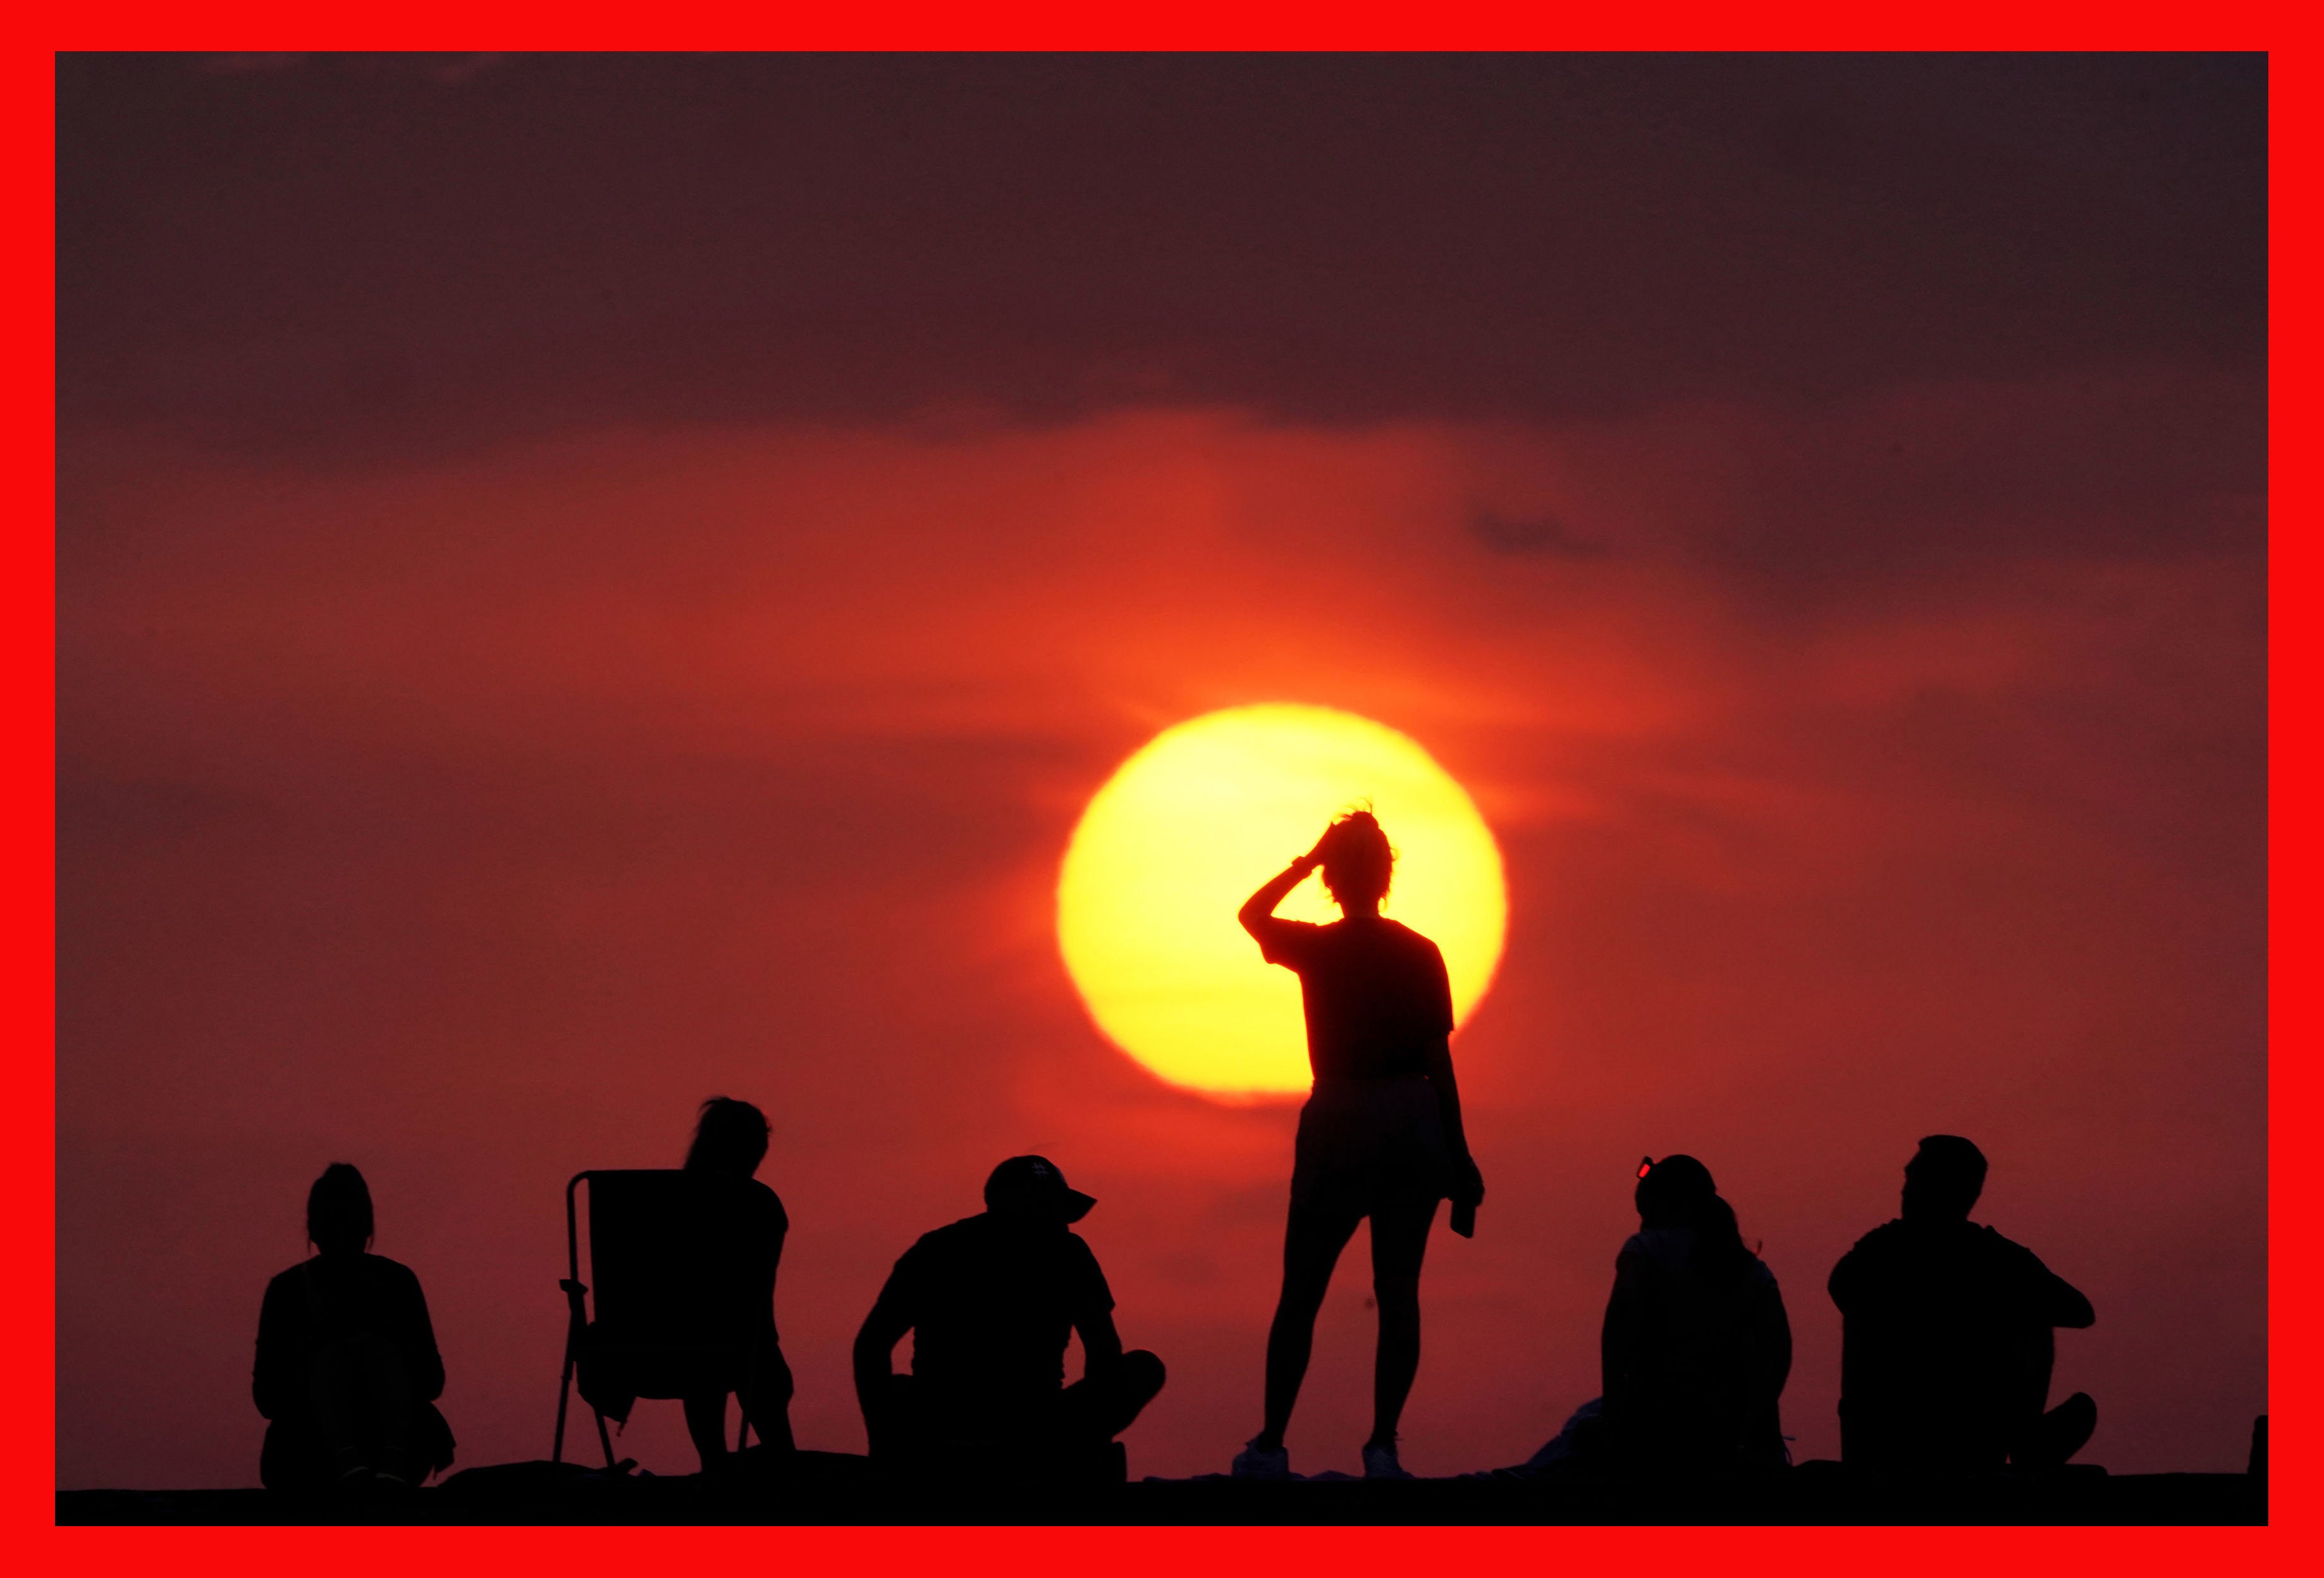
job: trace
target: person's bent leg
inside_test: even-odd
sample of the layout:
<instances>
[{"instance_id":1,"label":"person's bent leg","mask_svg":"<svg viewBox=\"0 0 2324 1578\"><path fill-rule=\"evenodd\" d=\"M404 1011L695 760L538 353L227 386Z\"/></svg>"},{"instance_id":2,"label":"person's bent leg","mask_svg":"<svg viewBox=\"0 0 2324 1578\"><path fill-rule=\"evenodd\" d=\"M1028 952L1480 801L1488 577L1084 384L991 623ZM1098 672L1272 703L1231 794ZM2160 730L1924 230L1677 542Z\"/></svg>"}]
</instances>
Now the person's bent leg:
<instances>
[{"instance_id":1,"label":"person's bent leg","mask_svg":"<svg viewBox=\"0 0 2324 1578\"><path fill-rule=\"evenodd\" d=\"M781 1454L796 1451L796 1445L788 1414L788 1404L795 1393L794 1377L778 1345L770 1338L764 1342L753 1358L753 1383L748 1396L742 1399L748 1422L764 1445Z\"/></svg>"},{"instance_id":2,"label":"person's bent leg","mask_svg":"<svg viewBox=\"0 0 2324 1578\"><path fill-rule=\"evenodd\" d=\"M1374 1210L1371 1218L1373 1282L1379 1317L1379 1337L1375 1367L1375 1413L1373 1429L1366 1445L1393 1446L1402 1410L1416 1376L1420 1354L1419 1279L1426 1242L1437 1205L1434 1197L1422 1206L1402 1206Z\"/></svg>"},{"instance_id":3,"label":"person's bent leg","mask_svg":"<svg viewBox=\"0 0 2324 1578\"><path fill-rule=\"evenodd\" d=\"M1266 1362L1264 1426L1252 1445L1265 1451L1279 1451L1311 1355L1314 1328L1336 1261L1361 1218L1359 1213L1328 1206L1305 1206L1295 1200L1286 1223L1283 1287L1268 1334Z\"/></svg>"},{"instance_id":4,"label":"person's bent leg","mask_svg":"<svg viewBox=\"0 0 2324 1578\"><path fill-rule=\"evenodd\" d=\"M406 1485L417 1483L420 1478L412 1450L417 1403L402 1352L385 1338L369 1335L354 1344L352 1357L376 1444L372 1467L384 1479Z\"/></svg>"},{"instance_id":5,"label":"person's bent leg","mask_svg":"<svg viewBox=\"0 0 2324 1578\"><path fill-rule=\"evenodd\" d=\"M367 1399L353 1344L334 1341L318 1345L309 1371L309 1399L318 1440L328 1459L328 1477L336 1482L367 1476L374 1466L367 1437Z\"/></svg>"},{"instance_id":6,"label":"person's bent leg","mask_svg":"<svg viewBox=\"0 0 2324 1578\"><path fill-rule=\"evenodd\" d=\"M683 1410L687 1429L705 1472L712 1471L731 1454L724 1438L728 1393L723 1390L714 1392L695 1392L683 1397Z\"/></svg>"},{"instance_id":7,"label":"person's bent leg","mask_svg":"<svg viewBox=\"0 0 2324 1578\"><path fill-rule=\"evenodd\" d=\"M1134 1350L1125 1353L1111 1373L1101 1381L1086 1377L1064 1389L1059 1404L1064 1431L1070 1439L1107 1442L1122 1433L1162 1389L1167 1377L1162 1360L1148 1350Z\"/></svg>"}]
</instances>

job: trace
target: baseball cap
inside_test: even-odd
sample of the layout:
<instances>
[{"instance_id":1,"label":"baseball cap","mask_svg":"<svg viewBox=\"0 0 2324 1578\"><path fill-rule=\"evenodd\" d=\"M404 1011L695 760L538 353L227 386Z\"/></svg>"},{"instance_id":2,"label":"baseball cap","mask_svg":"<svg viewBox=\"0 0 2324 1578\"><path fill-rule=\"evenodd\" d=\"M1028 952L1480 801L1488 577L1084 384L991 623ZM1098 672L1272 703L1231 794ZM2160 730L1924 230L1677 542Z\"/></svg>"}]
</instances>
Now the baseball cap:
<instances>
[{"instance_id":1,"label":"baseball cap","mask_svg":"<svg viewBox=\"0 0 2324 1578\"><path fill-rule=\"evenodd\" d=\"M1020 1155L1001 1161L989 1177L983 1193L988 1209L1002 1213L1052 1214L1065 1223L1078 1222L1096 1203L1093 1197L1069 1188L1061 1171L1047 1159L1036 1155Z\"/></svg>"}]
</instances>

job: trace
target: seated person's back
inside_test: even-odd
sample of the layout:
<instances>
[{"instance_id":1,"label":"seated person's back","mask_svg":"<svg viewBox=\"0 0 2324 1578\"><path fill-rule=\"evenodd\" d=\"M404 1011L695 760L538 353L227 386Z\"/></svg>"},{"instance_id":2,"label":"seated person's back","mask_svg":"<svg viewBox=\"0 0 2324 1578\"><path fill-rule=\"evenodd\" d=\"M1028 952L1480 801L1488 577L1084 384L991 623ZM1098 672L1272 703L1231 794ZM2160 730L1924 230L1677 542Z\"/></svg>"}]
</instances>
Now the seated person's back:
<instances>
[{"instance_id":1,"label":"seated person's back","mask_svg":"<svg viewBox=\"0 0 2324 1578\"><path fill-rule=\"evenodd\" d=\"M1778 1403L1791 1361L1791 1336L1780 1291L1771 1271L1741 1243L1732 1211L1718 1195L1707 1168L1681 1154L1643 1167L1637 1195L1642 1229L1624 1243L1601 1337L1606 1440L1624 1467L1701 1472L1785 1463Z\"/></svg>"},{"instance_id":2,"label":"seated person's back","mask_svg":"<svg viewBox=\"0 0 2324 1578\"><path fill-rule=\"evenodd\" d=\"M2047 1440L2040 1437L2058 1326L2088 1326L2095 1318L2088 1300L2029 1250L1967 1217L1984 1180L1984 1159L1967 1140L1932 1135L1907 1168L1903 1216L1865 1235L1833 1269L1829 1291L1843 1315L1841 1424L1843 1458L1858 1465L1904 1469L1952 1470L1997 1467L2012 1453L2064 1460L2088 1438L2096 1408L2081 1393L2061 1407Z\"/></svg>"},{"instance_id":3,"label":"seated person's back","mask_svg":"<svg viewBox=\"0 0 2324 1578\"><path fill-rule=\"evenodd\" d=\"M1036 1156L1003 1162L986 1187L988 1211L926 1234L899 1259L856 1341L855 1378L875 1455L946 1441L1074 1438L1100 1443L1120 1432L1160 1388L1163 1366L1150 1353L1122 1353L1105 1279L1087 1244L1066 1228L1094 1202L1067 1188L1054 1165ZM1084 1343L1085 1376L1071 1389L1064 1386L1065 1349L1075 1332ZM910 1376L890 1373L891 1349L907 1329L914 1335Z\"/></svg>"},{"instance_id":4,"label":"seated person's back","mask_svg":"<svg viewBox=\"0 0 2324 1578\"><path fill-rule=\"evenodd\" d=\"M270 1489L294 1489L380 1480L411 1485L451 1463L454 1442L433 1402L442 1394L446 1377L421 1288L415 1274L397 1261L368 1252L374 1212L366 1184L354 1166L336 1162L315 1182L308 1201L309 1235L319 1252L271 1280L263 1301L253 1378L254 1400L270 1424L262 1453L261 1478Z\"/></svg>"}]
</instances>

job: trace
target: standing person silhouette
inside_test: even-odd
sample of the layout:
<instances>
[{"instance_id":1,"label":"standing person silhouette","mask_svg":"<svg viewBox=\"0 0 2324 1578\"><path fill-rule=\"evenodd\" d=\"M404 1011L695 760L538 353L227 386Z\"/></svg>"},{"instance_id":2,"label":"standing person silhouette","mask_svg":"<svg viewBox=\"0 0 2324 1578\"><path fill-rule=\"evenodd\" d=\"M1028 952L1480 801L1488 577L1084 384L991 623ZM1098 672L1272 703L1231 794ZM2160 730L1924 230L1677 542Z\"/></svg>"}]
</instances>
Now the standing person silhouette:
<instances>
[{"instance_id":1,"label":"standing person silhouette","mask_svg":"<svg viewBox=\"0 0 2324 1578\"><path fill-rule=\"evenodd\" d=\"M1438 1199L1454 1200L1456 1230L1484 1196L1483 1181L1466 1142L1448 1041L1453 1024L1446 968L1434 942L1378 912L1389 889L1395 854L1373 814L1359 810L1333 821L1312 849L1259 888L1238 913L1267 959L1300 976L1314 1089L1299 1117L1284 1256L1284 1282L1267 1344L1264 1427L1232 1463L1236 1477L1286 1478L1291 1473L1284 1437L1310 1358L1314 1326L1335 1263L1360 1221L1370 1217L1378 1326L1372 1432L1361 1449L1366 1478L1411 1478L1397 1460L1397 1427L1419 1362L1419 1274ZM1278 919L1273 910L1316 868L1344 918L1323 925Z\"/></svg>"}]
</instances>

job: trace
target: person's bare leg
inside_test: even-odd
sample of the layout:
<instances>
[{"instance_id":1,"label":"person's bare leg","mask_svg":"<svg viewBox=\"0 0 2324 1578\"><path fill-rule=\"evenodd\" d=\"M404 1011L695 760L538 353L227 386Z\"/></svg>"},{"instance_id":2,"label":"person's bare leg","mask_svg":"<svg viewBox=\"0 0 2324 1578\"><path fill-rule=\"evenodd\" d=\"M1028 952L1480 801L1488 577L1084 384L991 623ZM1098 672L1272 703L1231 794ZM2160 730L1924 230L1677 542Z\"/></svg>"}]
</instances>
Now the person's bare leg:
<instances>
[{"instance_id":1,"label":"person's bare leg","mask_svg":"<svg viewBox=\"0 0 2324 1578\"><path fill-rule=\"evenodd\" d=\"M1266 1362L1264 1427L1252 1445L1265 1451L1279 1450L1311 1356L1314 1327L1336 1261L1361 1218L1350 1215L1293 1208L1286 1225L1283 1286L1268 1335Z\"/></svg>"},{"instance_id":2,"label":"person's bare leg","mask_svg":"<svg viewBox=\"0 0 2324 1578\"><path fill-rule=\"evenodd\" d=\"M727 1392L687 1395L682 1403L688 1433L700 1458L703 1470L708 1471L729 1455L729 1449L724 1439Z\"/></svg>"},{"instance_id":3,"label":"person's bare leg","mask_svg":"<svg viewBox=\"0 0 2324 1578\"><path fill-rule=\"evenodd\" d=\"M756 1363L757 1385L750 1397L739 1399L743 1405L749 1423L761 1443L779 1454L796 1452L796 1445L787 1410L796 1389L793 1376L779 1348L770 1342L761 1347Z\"/></svg>"},{"instance_id":4,"label":"person's bare leg","mask_svg":"<svg viewBox=\"0 0 2324 1578\"><path fill-rule=\"evenodd\" d=\"M1374 1212L1371 1218L1373 1283L1379 1317L1379 1336L1375 1369L1375 1420L1368 1446L1393 1446L1401 1413L1416 1374L1420 1353L1419 1278L1428 1234L1437 1204L1431 1199L1424 1209L1406 1208Z\"/></svg>"}]
</instances>

